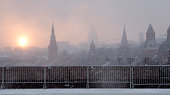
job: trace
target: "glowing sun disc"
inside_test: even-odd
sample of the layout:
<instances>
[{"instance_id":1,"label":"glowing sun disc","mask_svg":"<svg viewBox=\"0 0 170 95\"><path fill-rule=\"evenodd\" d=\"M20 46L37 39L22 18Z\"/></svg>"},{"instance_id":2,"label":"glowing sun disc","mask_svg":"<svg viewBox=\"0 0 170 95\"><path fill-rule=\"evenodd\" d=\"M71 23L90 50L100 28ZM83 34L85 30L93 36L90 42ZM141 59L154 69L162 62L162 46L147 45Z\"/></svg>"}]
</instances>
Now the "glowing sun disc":
<instances>
[{"instance_id":1,"label":"glowing sun disc","mask_svg":"<svg viewBox=\"0 0 170 95\"><path fill-rule=\"evenodd\" d=\"M25 47L26 46L28 42L27 38L23 37L21 38L19 38L18 41L19 45L23 47Z\"/></svg>"}]
</instances>

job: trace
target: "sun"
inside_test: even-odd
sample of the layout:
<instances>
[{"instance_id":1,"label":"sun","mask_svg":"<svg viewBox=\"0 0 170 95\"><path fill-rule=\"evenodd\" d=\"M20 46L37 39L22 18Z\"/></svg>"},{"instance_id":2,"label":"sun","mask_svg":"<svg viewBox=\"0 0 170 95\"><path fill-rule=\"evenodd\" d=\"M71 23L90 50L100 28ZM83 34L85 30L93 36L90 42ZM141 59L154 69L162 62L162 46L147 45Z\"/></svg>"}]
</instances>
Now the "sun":
<instances>
[{"instance_id":1,"label":"sun","mask_svg":"<svg viewBox=\"0 0 170 95\"><path fill-rule=\"evenodd\" d=\"M26 37L22 37L18 39L18 42L19 46L24 47L26 47L28 43L28 41Z\"/></svg>"}]
</instances>

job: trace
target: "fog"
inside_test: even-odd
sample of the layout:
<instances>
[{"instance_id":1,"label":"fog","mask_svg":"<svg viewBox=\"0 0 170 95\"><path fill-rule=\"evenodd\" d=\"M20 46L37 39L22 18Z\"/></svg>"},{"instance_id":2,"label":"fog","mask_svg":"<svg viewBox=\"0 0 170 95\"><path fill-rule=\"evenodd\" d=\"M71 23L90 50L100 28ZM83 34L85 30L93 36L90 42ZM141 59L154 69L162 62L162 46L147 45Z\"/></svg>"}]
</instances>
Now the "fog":
<instances>
[{"instance_id":1,"label":"fog","mask_svg":"<svg viewBox=\"0 0 170 95\"><path fill-rule=\"evenodd\" d=\"M123 25L126 24L126 29L128 40L138 42L138 36L139 32L146 33L149 23L152 24L157 36L165 34L168 27L170 23L170 14L168 10L170 9L170 1L168 0L109 0L0 0L0 36L1 40L0 43L0 47L10 46L14 47L17 46L17 41L18 37L25 35L29 40L29 46L47 47L49 45L51 26L52 21L54 21L55 31L57 41L68 41L72 44L78 45L81 42L87 41L87 37L90 30L91 26L93 26L98 36L99 41L111 44L112 43L118 43L120 42L123 30Z\"/></svg>"}]
</instances>

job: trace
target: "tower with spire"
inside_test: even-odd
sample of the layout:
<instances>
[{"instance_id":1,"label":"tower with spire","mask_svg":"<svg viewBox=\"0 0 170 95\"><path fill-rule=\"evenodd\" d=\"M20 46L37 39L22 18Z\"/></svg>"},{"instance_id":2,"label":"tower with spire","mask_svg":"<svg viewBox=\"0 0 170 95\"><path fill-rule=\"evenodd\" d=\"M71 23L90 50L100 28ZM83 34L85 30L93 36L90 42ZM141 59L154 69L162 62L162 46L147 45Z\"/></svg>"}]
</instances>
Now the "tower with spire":
<instances>
[{"instance_id":1,"label":"tower with spire","mask_svg":"<svg viewBox=\"0 0 170 95\"><path fill-rule=\"evenodd\" d=\"M54 31L54 24L52 23L51 35L50 42L49 47L48 45L49 57L49 61L52 61L56 59L57 55L57 51L58 47L57 46L56 39Z\"/></svg>"},{"instance_id":2,"label":"tower with spire","mask_svg":"<svg viewBox=\"0 0 170 95\"><path fill-rule=\"evenodd\" d=\"M160 55L158 55L161 59L162 62L159 63L166 64L170 64L170 25L167 30L167 37L166 41L164 41L161 45L159 49L159 53L158 54Z\"/></svg>"},{"instance_id":3,"label":"tower with spire","mask_svg":"<svg viewBox=\"0 0 170 95\"><path fill-rule=\"evenodd\" d=\"M121 41L121 45L119 49L120 55L121 57L126 58L129 52L129 48L128 43L126 32L125 26L124 26L122 40Z\"/></svg>"},{"instance_id":4,"label":"tower with spire","mask_svg":"<svg viewBox=\"0 0 170 95\"><path fill-rule=\"evenodd\" d=\"M157 46L155 38L155 32L151 24L150 23L147 31L146 34L146 40L145 40L143 52L142 57L145 58L149 58L151 61L153 57L156 56L157 52Z\"/></svg>"}]
</instances>

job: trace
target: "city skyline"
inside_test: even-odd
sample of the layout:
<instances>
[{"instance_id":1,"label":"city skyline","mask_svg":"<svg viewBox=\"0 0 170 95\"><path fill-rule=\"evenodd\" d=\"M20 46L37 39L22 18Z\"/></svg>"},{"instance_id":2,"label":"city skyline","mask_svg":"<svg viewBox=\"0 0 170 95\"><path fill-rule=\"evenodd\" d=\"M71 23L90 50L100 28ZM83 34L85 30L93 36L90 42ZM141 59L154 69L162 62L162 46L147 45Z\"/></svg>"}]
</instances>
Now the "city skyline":
<instances>
[{"instance_id":1,"label":"city skyline","mask_svg":"<svg viewBox=\"0 0 170 95\"><path fill-rule=\"evenodd\" d=\"M29 42L29 46L47 47L49 43L50 37L51 22L54 20L54 23L56 38L57 41L68 41L72 44L76 45L82 42L87 41L87 36L91 29L91 26L93 26L98 36L99 42L105 42L110 44L113 43L120 43L121 38L123 29L123 25L126 24L126 29L128 40L138 42L138 35L141 31L146 35L147 28L150 23L152 24L156 34L156 39L161 35L167 34L165 33L169 25L170 15L166 10L169 9L169 5L170 1L166 0L162 3L161 0L144 0L140 1L134 0L126 0L128 1L120 0L112 0L114 1L104 0L99 1L93 0L94 1L88 0L82 0L78 1L72 0L68 1L64 0L52 0L48 1L42 0L35 0L37 1L31 0L27 1L17 0L2 0L0 4L1 13L0 24L1 38L0 45L1 47L10 46L14 47L17 46L17 39L21 36L26 36ZM163 5L162 7L158 7L158 4Z\"/></svg>"}]
</instances>

